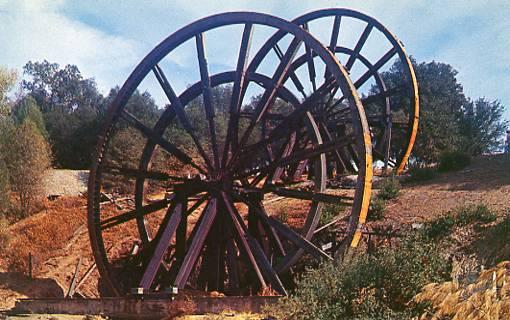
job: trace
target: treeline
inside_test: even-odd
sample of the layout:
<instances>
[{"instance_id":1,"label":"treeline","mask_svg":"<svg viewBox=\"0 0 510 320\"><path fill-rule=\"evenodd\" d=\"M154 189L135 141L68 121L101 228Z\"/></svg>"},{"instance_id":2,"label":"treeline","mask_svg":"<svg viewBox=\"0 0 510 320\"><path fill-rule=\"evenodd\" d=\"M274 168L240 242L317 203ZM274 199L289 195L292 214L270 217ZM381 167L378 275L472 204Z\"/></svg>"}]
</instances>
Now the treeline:
<instances>
[{"instance_id":1,"label":"treeline","mask_svg":"<svg viewBox=\"0 0 510 320\"><path fill-rule=\"evenodd\" d=\"M412 156L417 163L425 165L437 162L441 154L445 152L460 152L473 156L496 151L502 147L502 137L508 124L503 118L505 107L497 100L489 100L483 97L473 99L466 96L461 85L457 79L458 72L449 64L434 61L418 63L412 60L418 83L420 102L420 117L418 133ZM388 87L396 87L402 84L404 78L402 66L395 63L389 70L382 75Z\"/></svg>"},{"instance_id":2,"label":"treeline","mask_svg":"<svg viewBox=\"0 0 510 320\"><path fill-rule=\"evenodd\" d=\"M10 221L27 216L38 207L36 201L41 194L42 182L46 169L51 167L70 169L85 169L89 167L104 113L112 99L117 95L118 88L112 88L107 96L103 96L99 91L94 80L84 78L76 66L68 65L62 68L57 63L44 62L28 62L23 69L23 80L18 82L19 76L14 72L0 67L0 216L7 216ZM130 109L142 119L148 119L153 122L158 118L160 111L149 94L136 92L130 103ZM14 97L8 98L7 93L18 85L19 89Z\"/></svg>"},{"instance_id":3,"label":"treeline","mask_svg":"<svg viewBox=\"0 0 510 320\"><path fill-rule=\"evenodd\" d=\"M91 159L105 112L119 90L116 86L105 96L100 93L93 78L84 78L77 66L69 65L62 67L55 63L43 62L28 62L23 69L22 81L18 82L16 74L0 67L0 211L5 211L12 201L9 190L13 192L20 211L29 214L31 202L26 195L34 195L45 168L87 169L91 163ZM462 85L457 81L457 71L447 64L433 61L417 63L413 61L419 84L420 98L420 126L413 154L414 162L421 164L436 163L443 151L458 151L471 155L495 151L500 145L500 140L507 124L501 119L505 108L501 103L481 98L474 100L464 94ZM155 123L161 114L163 106L158 106L149 93L136 92L128 103L127 109L138 118L149 124ZM111 152L117 153L120 157L140 147L136 144L143 143L143 139L127 128L121 128ZM193 143L177 123L166 132L174 143L186 150ZM382 75L388 87L395 87L402 84L403 75L402 67L397 63ZM227 86L214 91L214 99L220 107L228 105L230 92ZM199 101L193 101L189 109L190 120L200 117L203 112ZM194 126L207 137L207 129L205 121L195 121ZM19 82L19 88L14 98L8 98L7 94ZM226 130L226 125L220 122L217 130ZM17 185L22 182L34 190ZM392 101L398 107L399 101Z\"/></svg>"}]
</instances>

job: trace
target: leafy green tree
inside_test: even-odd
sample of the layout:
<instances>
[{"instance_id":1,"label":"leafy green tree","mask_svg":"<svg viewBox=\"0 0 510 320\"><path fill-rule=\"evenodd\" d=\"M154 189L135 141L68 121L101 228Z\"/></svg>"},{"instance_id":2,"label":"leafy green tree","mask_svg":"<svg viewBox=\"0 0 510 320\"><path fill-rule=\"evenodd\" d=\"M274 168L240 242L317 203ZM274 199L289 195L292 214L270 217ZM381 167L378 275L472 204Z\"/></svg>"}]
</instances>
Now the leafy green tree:
<instances>
[{"instance_id":1,"label":"leafy green tree","mask_svg":"<svg viewBox=\"0 0 510 320\"><path fill-rule=\"evenodd\" d=\"M8 143L2 147L6 152L4 159L8 170L11 189L15 194L18 200L20 212L20 218L30 214L35 200L39 197L42 186L42 179L51 162L50 149L47 142L40 133L36 125L27 118L23 123L16 127L9 138L4 140Z\"/></svg>"},{"instance_id":2,"label":"leafy green tree","mask_svg":"<svg viewBox=\"0 0 510 320\"><path fill-rule=\"evenodd\" d=\"M26 78L21 84L26 93L35 99L42 112L55 158L55 165L66 168L81 169L90 166L90 158L96 142L101 120L101 112L104 108L104 99L97 89L94 79L85 79L75 65L67 65L62 68L57 64L45 60L41 62L28 62L24 67L24 74Z\"/></svg>"},{"instance_id":3,"label":"leafy green tree","mask_svg":"<svg viewBox=\"0 0 510 320\"><path fill-rule=\"evenodd\" d=\"M504 133L508 123L502 119L505 108L499 101L490 101L484 98L480 98L475 101L470 101L465 110L460 120L460 129L462 136L462 150L471 155L478 155L486 152L490 152L494 151L500 147L500 141L501 137Z\"/></svg>"},{"instance_id":4,"label":"leafy green tree","mask_svg":"<svg viewBox=\"0 0 510 320\"><path fill-rule=\"evenodd\" d=\"M461 143L460 128L459 122L462 116L464 109L469 103L464 94L462 86L457 80L457 71L449 64L434 61L418 63L412 60L418 83L420 100L420 118L418 134L413 151L413 155L418 162L432 163L438 160L440 153L444 150L454 150L459 148ZM388 71L381 74L388 88L403 86L404 75L401 63L397 61ZM391 102L393 106L401 106L406 104L393 98Z\"/></svg>"},{"instance_id":5,"label":"leafy green tree","mask_svg":"<svg viewBox=\"0 0 510 320\"><path fill-rule=\"evenodd\" d=\"M17 195L21 212L25 216L31 213L33 201L37 199L42 188L41 182L46 170L50 167L51 159L51 154L47 142L40 133L36 125L28 119L16 128L9 147L9 154L6 158L10 179L11 190Z\"/></svg>"},{"instance_id":6,"label":"leafy green tree","mask_svg":"<svg viewBox=\"0 0 510 320\"><path fill-rule=\"evenodd\" d=\"M34 97L44 113L58 109L62 112L71 113L80 108L88 108L95 109L100 105L103 98L101 94L99 93L94 78L84 79L76 65L66 65L63 69L56 63L51 63L46 60L39 62L34 62L30 61L23 67L24 75L29 78L22 81L21 85L24 90Z\"/></svg>"},{"instance_id":7,"label":"leafy green tree","mask_svg":"<svg viewBox=\"0 0 510 320\"><path fill-rule=\"evenodd\" d=\"M37 103L33 97L29 96L23 98L17 103L16 103L12 112L12 115L18 124L22 124L25 120L29 120L34 123L37 128L43 137L48 138L48 134L43 116Z\"/></svg>"}]
</instances>

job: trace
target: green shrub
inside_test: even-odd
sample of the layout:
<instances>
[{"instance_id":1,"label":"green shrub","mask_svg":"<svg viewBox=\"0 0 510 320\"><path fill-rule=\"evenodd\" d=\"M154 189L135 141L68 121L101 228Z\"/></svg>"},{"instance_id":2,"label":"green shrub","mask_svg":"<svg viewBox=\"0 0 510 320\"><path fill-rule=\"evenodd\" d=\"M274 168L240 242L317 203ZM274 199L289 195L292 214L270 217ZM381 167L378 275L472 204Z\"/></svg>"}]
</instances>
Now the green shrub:
<instances>
[{"instance_id":1,"label":"green shrub","mask_svg":"<svg viewBox=\"0 0 510 320\"><path fill-rule=\"evenodd\" d=\"M455 227L460 227L476 223L480 223L484 224L492 222L496 220L496 215L489 210L485 204L472 204L471 205L461 206L434 220L427 222L424 230L426 235L431 238L442 238L450 234Z\"/></svg>"},{"instance_id":2,"label":"green shrub","mask_svg":"<svg viewBox=\"0 0 510 320\"><path fill-rule=\"evenodd\" d=\"M323 206L321 213L319 225L324 225L332 221L342 212L345 208L342 204L341 204L328 203Z\"/></svg>"},{"instance_id":3,"label":"green shrub","mask_svg":"<svg viewBox=\"0 0 510 320\"><path fill-rule=\"evenodd\" d=\"M480 252L480 261L486 265L495 265L500 262L510 260L510 216L507 216L499 222L487 228L483 231L483 235L476 243L477 251Z\"/></svg>"},{"instance_id":4,"label":"green shrub","mask_svg":"<svg viewBox=\"0 0 510 320\"><path fill-rule=\"evenodd\" d=\"M427 236L431 238L442 238L450 234L454 227L456 222L454 216L451 214L447 214L427 223L426 224L424 231Z\"/></svg>"},{"instance_id":5,"label":"green shrub","mask_svg":"<svg viewBox=\"0 0 510 320\"><path fill-rule=\"evenodd\" d=\"M455 171L461 170L470 164L471 160L470 156L466 153L459 151L445 151L440 154L439 160L438 171L442 172Z\"/></svg>"},{"instance_id":6,"label":"green shrub","mask_svg":"<svg viewBox=\"0 0 510 320\"><path fill-rule=\"evenodd\" d=\"M437 172L434 168L428 167L424 167L414 166L409 169L409 176L406 180L406 182L415 182L431 180L436 177L437 173Z\"/></svg>"},{"instance_id":7,"label":"green shrub","mask_svg":"<svg viewBox=\"0 0 510 320\"><path fill-rule=\"evenodd\" d=\"M457 220L457 225L462 226L470 224L477 222L484 223L489 223L495 221L497 217L494 213L489 210L485 204L472 204L461 207L456 210Z\"/></svg>"},{"instance_id":8,"label":"green shrub","mask_svg":"<svg viewBox=\"0 0 510 320\"><path fill-rule=\"evenodd\" d=\"M392 178L386 179L382 182L378 192L377 197L386 200L394 199L398 196L400 192L401 186L400 182L394 177L390 177Z\"/></svg>"},{"instance_id":9,"label":"green shrub","mask_svg":"<svg viewBox=\"0 0 510 320\"><path fill-rule=\"evenodd\" d=\"M385 214L386 204L385 200L377 197L371 199L368 213L367 217L368 221L375 221L383 219Z\"/></svg>"},{"instance_id":10,"label":"green shrub","mask_svg":"<svg viewBox=\"0 0 510 320\"><path fill-rule=\"evenodd\" d=\"M408 319L421 313L421 306L409 307L408 303L421 289L427 283L447 280L450 270L450 265L433 243L415 234L403 238L398 247L378 249L373 255L355 255L339 263L326 263L316 269L309 269L297 281L297 289L288 297L282 299L275 305L267 307L266 313L279 319L365 319Z\"/></svg>"}]
</instances>

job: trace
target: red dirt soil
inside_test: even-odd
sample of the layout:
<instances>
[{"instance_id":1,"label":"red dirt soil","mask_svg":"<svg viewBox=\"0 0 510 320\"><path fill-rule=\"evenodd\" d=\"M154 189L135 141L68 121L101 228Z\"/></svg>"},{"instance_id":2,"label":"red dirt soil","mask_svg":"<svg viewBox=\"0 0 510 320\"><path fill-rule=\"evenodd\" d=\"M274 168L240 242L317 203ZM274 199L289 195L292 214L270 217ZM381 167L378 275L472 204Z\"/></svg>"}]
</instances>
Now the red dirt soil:
<instances>
[{"instance_id":1,"label":"red dirt soil","mask_svg":"<svg viewBox=\"0 0 510 320\"><path fill-rule=\"evenodd\" d=\"M0 253L0 310L12 308L16 298L45 296L50 297L63 296L68 288L79 257L83 257L80 278L93 262L86 225L86 200L82 197L61 197L54 201L46 201L44 210L9 227L11 238L10 242ZM442 174L430 181L404 185L399 197L388 204L384 220L376 223L386 225L390 224L400 226L431 219L457 206L472 203L483 203L500 216L510 213L510 158L503 156L474 158L472 165L461 171ZM87 297L98 297L97 283L98 277L97 269L80 289L80 294ZM278 202L278 207L288 210L290 220L294 219L294 213L303 212L302 208L293 208L289 201ZM31 252L34 257L34 279L27 278L28 256ZM123 241L127 235L116 232L116 238L110 240Z\"/></svg>"}]
</instances>

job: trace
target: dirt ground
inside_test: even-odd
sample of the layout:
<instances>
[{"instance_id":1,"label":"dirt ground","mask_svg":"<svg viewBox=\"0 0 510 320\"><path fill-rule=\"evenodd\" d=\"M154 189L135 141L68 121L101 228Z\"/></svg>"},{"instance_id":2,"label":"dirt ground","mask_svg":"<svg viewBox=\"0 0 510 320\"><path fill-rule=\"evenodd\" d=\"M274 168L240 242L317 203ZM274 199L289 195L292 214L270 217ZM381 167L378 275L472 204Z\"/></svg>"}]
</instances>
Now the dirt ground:
<instances>
[{"instance_id":1,"label":"dirt ground","mask_svg":"<svg viewBox=\"0 0 510 320\"><path fill-rule=\"evenodd\" d=\"M463 205L484 203L492 211L498 215L510 214L510 158L502 156L482 157L473 159L472 164L462 171L440 174L433 180L410 184L405 183L398 198L390 202L386 208L385 219L387 223L402 224L407 224L429 220L456 207Z\"/></svg>"},{"instance_id":2,"label":"dirt ground","mask_svg":"<svg viewBox=\"0 0 510 320\"><path fill-rule=\"evenodd\" d=\"M86 170L74 170L50 169L46 175L43 182L44 186L44 192L45 196L53 196L57 195L62 196L79 196L87 191L88 171Z\"/></svg>"},{"instance_id":3,"label":"dirt ground","mask_svg":"<svg viewBox=\"0 0 510 320\"><path fill-rule=\"evenodd\" d=\"M12 272L9 266L13 258L0 253L0 311L12 308L16 299L27 297L40 297L44 296L63 297L69 287L74 270L80 255L82 259L81 277L93 262L86 225L86 200L79 196L66 196L45 204L45 210L8 228L12 237L10 250L24 260L30 250L37 258L38 254L46 258L38 260L34 280L27 277L26 273ZM503 156L475 158L470 166L459 172L441 174L432 180L416 183L405 183L398 198L389 202L383 223L398 226L407 226L413 223L429 220L458 206L473 203L483 203L500 216L510 214L510 159ZM80 294L87 297L98 297L97 284L97 270L80 289ZM83 187L83 173L63 172L66 176L73 177L70 190L76 191ZM26 266L21 262L21 268L26 270ZM226 316L225 319L237 319ZM303 211L295 208L296 212Z\"/></svg>"}]
</instances>

